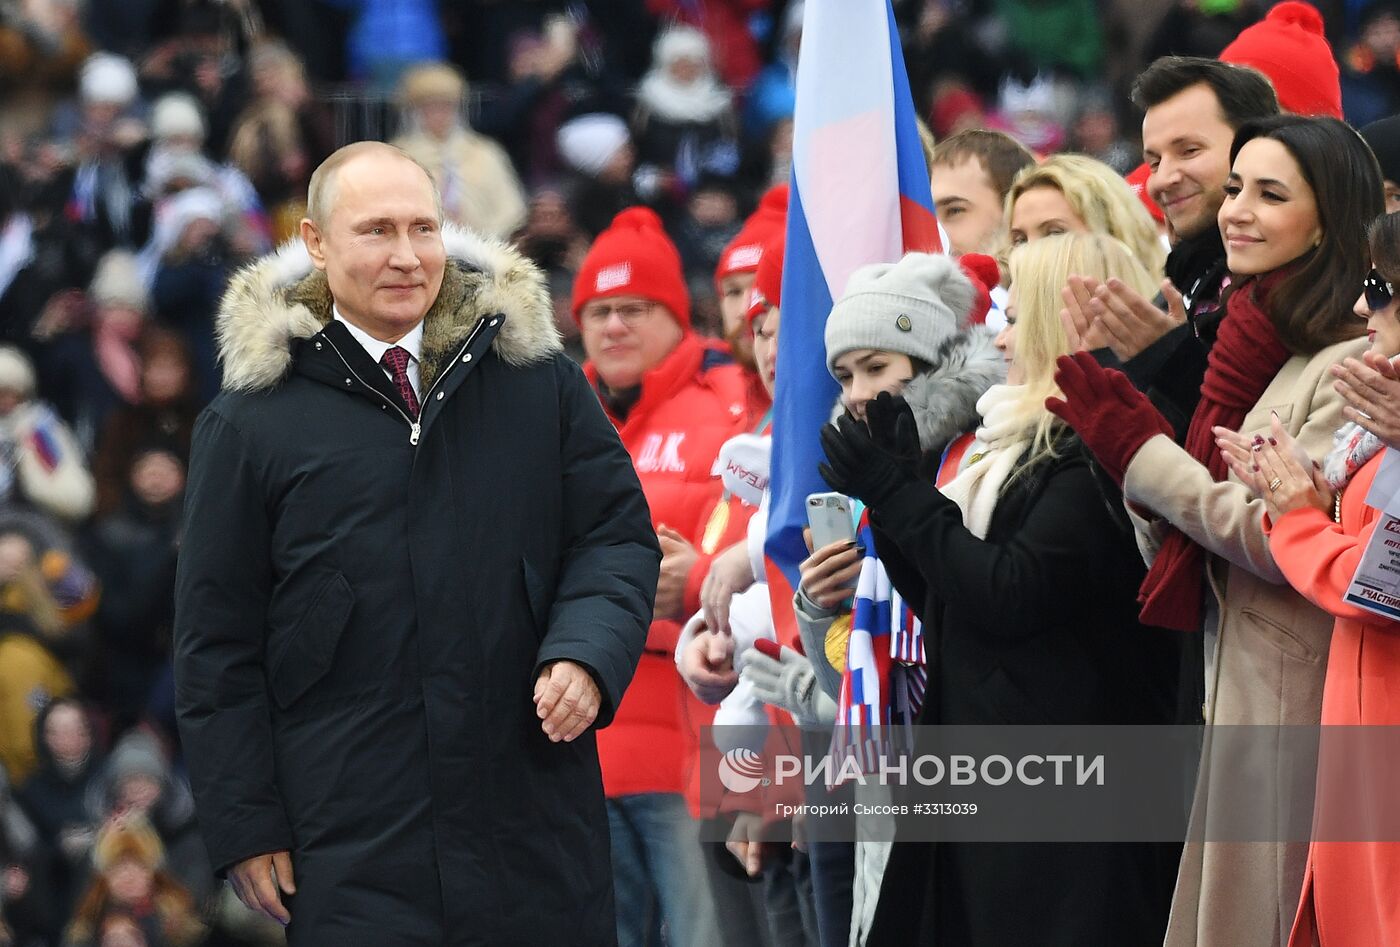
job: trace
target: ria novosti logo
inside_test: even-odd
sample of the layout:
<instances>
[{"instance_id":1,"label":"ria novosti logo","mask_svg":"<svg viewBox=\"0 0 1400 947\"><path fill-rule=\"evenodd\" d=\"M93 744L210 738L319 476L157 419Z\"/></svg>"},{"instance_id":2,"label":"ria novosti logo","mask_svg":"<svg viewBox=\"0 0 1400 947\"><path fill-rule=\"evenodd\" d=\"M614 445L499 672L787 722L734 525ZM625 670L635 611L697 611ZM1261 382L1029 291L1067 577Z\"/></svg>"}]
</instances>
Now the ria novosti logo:
<instances>
[{"instance_id":1,"label":"ria novosti logo","mask_svg":"<svg viewBox=\"0 0 1400 947\"><path fill-rule=\"evenodd\" d=\"M762 757L753 750L743 747L730 749L721 757L717 767L720 781L727 791L740 794L750 792L762 783L764 767Z\"/></svg>"}]
</instances>

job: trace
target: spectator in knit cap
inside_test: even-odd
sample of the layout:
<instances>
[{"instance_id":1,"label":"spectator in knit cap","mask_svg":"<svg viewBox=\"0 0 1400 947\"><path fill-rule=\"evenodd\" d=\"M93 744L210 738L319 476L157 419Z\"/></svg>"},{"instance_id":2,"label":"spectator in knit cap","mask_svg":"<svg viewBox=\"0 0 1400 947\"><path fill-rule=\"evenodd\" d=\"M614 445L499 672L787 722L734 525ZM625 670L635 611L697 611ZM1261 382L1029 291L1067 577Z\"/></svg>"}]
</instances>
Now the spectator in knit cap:
<instances>
[{"instance_id":1,"label":"spectator in knit cap","mask_svg":"<svg viewBox=\"0 0 1400 947\"><path fill-rule=\"evenodd\" d=\"M65 212L69 219L87 225L104 249L119 246L134 248L144 244L149 227L149 205L142 199L139 185L143 175L141 160L147 133L145 125L132 114L140 105L136 73L131 63L123 57L103 52L87 58L80 73L77 118L60 114L54 125L58 135L73 137L78 159L65 186L67 197Z\"/></svg>"},{"instance_id":2,"label":"spectator in knit cap","mask_svg":"<svg viewBox=\"0 0 1400 947\"><path fill-rule=\"evenodd\" d=\"M636 153L626 123L618 116L607 113L589 113L574 118L560 126L556 135L556 143L563 161L578 175L572 190L570 203L578 223L590 237L596 237L623 208L642 202L634 183Z\"/></svg>"},{"instance_id":3,"label":"spectator in knit cap","mask_svg":"<svg viewBox=\"0 0 1400 947\"><path fill-rule=\"evenodd\" d=\"M672 659L682 620L699 610L699 592L710 565L706 532L722 495L722 485L708 474L723 442L746 427L746 382L741 369L690 331L690 302L677 252L654 212L637 206L623 211L597 239L582 264L574 286L573 307L588 358L585 370L632 458L649 505L663 553L653 621L636 675L611 727L597 735L610 821L619 942L645 943L654 905L676 944L692 945L697 917L713 908L706 901L697 825L685 801L689 761L698 750L689 722L707 723L714 712L693 698L679 677Z\"/></svg>"},{"instance_id":4,"label":"spectator in knit cap","mask_svg":"<svg viewBox=\"0 0 1400 947\"><path fill-rule=\"evenodd\" d=\"M654 46L652 65L637 91L637 107L632 121L642 172L657 179L659 188L683 196L695 187L702 174L730 177L738 170L737 120L733 111L732 93L718 81L712 69L710 45L703 32L688 26L676 26L659 35Z\"/></svg>"},{"instance_id":5,"label":"spectator in knit cap","mask_svg":"<svg viewBox=\"0 0 1400 947\"><path fill-rule=\"evenodd\" d=\"M1319 116L1343 117L1338 65L1324 33L1324 21L1316 8L1300 0L1286 0L1272 8L1263 20L1244 30L1220 54L1220 61L1254 68L1271 79L1283 111L1310 117Z\"/></svg>"},{"instance_id":6,"label":"spectator in knit cap","mask_svg":"<svg viewBox=\"0 0 1400 947\"><path fill-rule=\"evenodd\" d=\"M146 158L144 191L147 198L157 202L188 186L208 187L218 195L222 206L221 214L228 222L231 243L241 256L265 251L271 248L270 223L255 189L247 177L232 164L217 164L202 153L206 140L206 124L202 107L194 97L182 92L171 92L157 100L151 114L151 147ZM154 212L157 243L161 241L162 204L157 203Z\"/></svg>"},{"instance_id":7,"label":"spectator in knit cap","mask_svg":"<svg viewBox=\"0 0 1400 947\"><path fill-rule=\"evenodd\" d=\"M467 127L463 116L468 84L455 67L436 63L415 67L406 72L399 84L399 96L406 120L406 132L393 142L429 169L441 190L445 218L475 231L499 238L508 237L525 220L526 210L523 189L507 154L497 142Z\"/></svg>"},{"instance_id":8,"label":"spectator in knit cap","mask_svg":"<svg viewBox=\"0 0 1400 947\"><path fill-rule=\"evenodd\" d=\"M134 254L116 249L103 256L85 297L64 297L49 303L34 332L44 342L38 357L40 384L63 416L72 423L79 442L90 451L110 411L122 403L133 404L140 400L140 371L137 345L147 320L151 300Z\"/></svg>"},{"instance_id":9,"label":"spectator in knit cap","mask_svg":"<svg viewBox=\"0 0 1400 947\"><path fill-rule=\"evenodd\" d=\"M1400 211L1400 116L1394 116L1371 123L1362 128L1360 133L1375 154L1382 172L1385 197L1385 209L1388 214Z\"/></svg>"},{"instance_id":10,"label":"spectator in knit cap","mask_svg":"<svg viewBox=\"0 0 1400 947\"><path fill-rule=\"evenodd\" d=\"M744 223L743 227L724 249L714 273L719 298L722 330L735 361L752 376L750 383L750 415L756 418L767 410L770 400L758 380L750 318L747 317L752 287L767 245L781 235L785 226L788 202L788 185L778 185L766 192L757 208Z\"/></svg>"},{"instance_id":11,"label":"spectator in knit cap","mask_svg":"<svg viewBox=\"0 0 1400 947\"><path fill-rule=\"evenodd\" d=\"M180 884L200 898L212 892L214 879L195 821L194 802L187 784L174 776L165 749L150 731L139 727L129 731L116 744L107 758L101 778L89 785L86 802L97 823L104 824L113 819L141 819L155 832L163 849L162 865Z\"/></svg>"}]
</instances>

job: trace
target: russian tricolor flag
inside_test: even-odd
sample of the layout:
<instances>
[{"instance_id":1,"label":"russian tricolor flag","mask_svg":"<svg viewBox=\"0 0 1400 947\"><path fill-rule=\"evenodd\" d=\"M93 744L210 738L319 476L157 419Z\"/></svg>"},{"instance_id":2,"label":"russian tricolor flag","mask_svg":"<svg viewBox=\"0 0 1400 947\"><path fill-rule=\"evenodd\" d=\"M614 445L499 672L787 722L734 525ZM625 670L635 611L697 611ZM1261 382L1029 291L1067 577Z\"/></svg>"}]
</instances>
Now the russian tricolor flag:
<instances>
[{"instance_id":1,"label":"russian tricolor flag","mask_svg":"<svg viewBox=\"0 0 1400 947\"><path fill-rule=\"evenodd\" d=\"M827 421L840 390L825 368L824 323L853 270L870 263L896 261L907 251L940 252L941 247L925 160L890 0L808 0L804 10L802 43L797 74L792 177L782 289L782 325L779 336L771 482L773 490L766 547L769 587L779 640L790 644L798 638L790 601L798 582L797 565L808 555L802 538L806 495L828 489L818 474L820 427Z\"/></svg>"}]
</instances>

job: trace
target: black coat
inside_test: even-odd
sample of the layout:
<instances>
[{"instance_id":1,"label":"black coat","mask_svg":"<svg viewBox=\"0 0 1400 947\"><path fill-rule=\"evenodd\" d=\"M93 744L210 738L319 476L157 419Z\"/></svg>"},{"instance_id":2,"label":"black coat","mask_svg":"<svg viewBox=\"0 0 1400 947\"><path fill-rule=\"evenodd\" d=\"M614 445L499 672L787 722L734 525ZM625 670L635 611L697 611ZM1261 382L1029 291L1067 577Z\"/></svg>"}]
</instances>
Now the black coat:
<instances>
[{"instance_id":1,"label":"black coat","mask_svg":"<svg viewBox=\"0 0 1400 947\"><path fill-rule=\"evenodd\" d=\"M544 736L530 697L543 664L565 658L588 667L604 695L598 726L606 725L635 669L647 632L660 559L647 508L628 456L577 366L561 353L539 273L510 250L466 235L449 233L450 262L442 291L424 323L421 436L416 436L388 379L331 313L325 279L316 273L288 290L278 273L305 268L304 256L267 261L235 276L220 314L226 389L203 414L196 428L176 596L177 712L203 831L216 867L275 850L291 849L298 892L288 901L292 947L612 943L615 935L607 820L593 733L556 745Z\"/></svg>"},{"instance_id":2,"label":"black coat","mask_svg":"<svg viewBox=\"0 0 1400 947\"><path fill-rule=\"evenodd\" d=\"M1058 455L1011 482L995 507L984 542L965 529L959 507L930 486L912 485L870 515L878 552L895 586L910 603L921 603L930 678L919 722L928 725L1158 724L1171 722L1180 636L1137 625L1136 591L1145 570L1121 510L1121 498L1106 495L1076 440L1061 439ZM1157 945L1164 933L1179 851L1174 845L896 843L884 876L870 947L911 943L988 947L1008 945Z\"/></svg>"}]
</instances>

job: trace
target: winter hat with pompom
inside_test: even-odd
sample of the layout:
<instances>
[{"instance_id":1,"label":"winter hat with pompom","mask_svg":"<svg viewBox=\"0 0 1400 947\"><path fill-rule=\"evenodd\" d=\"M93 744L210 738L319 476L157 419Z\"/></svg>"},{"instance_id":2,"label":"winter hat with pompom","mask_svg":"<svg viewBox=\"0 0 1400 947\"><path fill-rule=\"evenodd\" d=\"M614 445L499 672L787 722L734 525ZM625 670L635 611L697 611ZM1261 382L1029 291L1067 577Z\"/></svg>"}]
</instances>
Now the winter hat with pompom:
<instances>
[{"instance_id":1,"label":"winter hat with pompom","mask_svg":"<svg viewBox=\"0 0 1400 947\"><path fill-rule=\"evenodd\" d=\"M1300 0L1286 0L1272 8L1263 20L1245 29L1220 55L1220 61L1254 68L1272 80L1282 109L1306 117L1325 116L1343 118L1338 66L1325 36L1322 16L1315 7Z\"/></svg>"},{"instance_id":2,"label":"winter hat with pompom","mask_svg":"<svg viewBox=\"0 0 1400 947\"><path fill-rule=\"evenodd\" d=\"M606 230L599 234L584 259L574 282L572 312L576 322L580 319L580 310L593 299L617 296L636 296L665 305L684 329L690 328L690 300L677 249L666 233L658 215L648 208L636 206L620 211Z\"/></svg>"},{"instance_id":3,"label":"winter hat with pompom","mask_svg":"<svg viewBox=\"0 0 1400 947\"><path fill-rule=\"evenodd\" d=\"M850 351L872 349L901 353L928 363L937 363L939 344L963 328L977 296L973 284L954 259L942 254L909 253L896 263L871 264L858 269L850 276L845 292L835 304L825 324L825 343L828 369L834 376L836 359Z\"/></svg>"},{"instance_id":4,"label":"winter hat with pompom","mask_svg":"<svg viewBox=\"0 0 1400 947\"><path fill-rule=\"evenodd\" d=\"M959 266L971 281L974 291L974 299L966 318L966 324L983 325L992 306L990 291L1000 284L1000 269L996 259L986 254L968 253L958 257Z\"/></svg>"}]
</instances>

